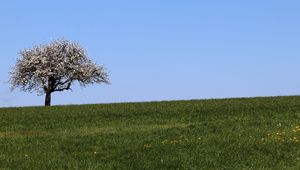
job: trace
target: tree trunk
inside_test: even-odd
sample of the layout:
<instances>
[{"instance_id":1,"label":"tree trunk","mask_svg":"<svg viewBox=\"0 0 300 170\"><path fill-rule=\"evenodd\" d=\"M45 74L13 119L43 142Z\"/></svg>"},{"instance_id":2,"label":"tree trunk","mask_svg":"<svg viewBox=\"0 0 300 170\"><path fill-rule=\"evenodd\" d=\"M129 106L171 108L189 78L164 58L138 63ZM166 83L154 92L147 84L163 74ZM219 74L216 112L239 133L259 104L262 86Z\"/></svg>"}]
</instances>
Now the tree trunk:
<instances>
[{"instance_id":1,"label":"tree trunk","mask_svg":"<svg viewBox=\"0 0 300 170\"><path fill-rule=\"evenodd\" d=\"M46 92L45 102L45 106L51 106L51 92Z\"/></svg>"}]
</instances>

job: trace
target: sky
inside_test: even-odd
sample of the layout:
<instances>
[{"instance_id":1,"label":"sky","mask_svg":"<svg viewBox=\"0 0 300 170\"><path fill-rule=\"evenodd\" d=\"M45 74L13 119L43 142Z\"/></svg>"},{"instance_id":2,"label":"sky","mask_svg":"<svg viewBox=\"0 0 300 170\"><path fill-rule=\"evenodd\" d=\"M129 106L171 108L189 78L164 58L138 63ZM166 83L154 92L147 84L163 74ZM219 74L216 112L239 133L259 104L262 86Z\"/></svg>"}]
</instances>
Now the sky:
<instances>
[{"instance_id":1,"label":"sky","mask_svg":"<svg viewBox=\"0 0 300 170\"><path fill-rule=\"evenodd\" d=\"M29 0L23 1L7 0L0 3L0 107L27 106L38 106L44 104L44 96L37 96L37 93L29 93L18 90L10 91L9 72L19 57L19 51L30 48L36 45L48 43L54 40L63 38L80 43L86 50L91 59L99 64L103 64L109 70L111 85L93 85L83 88L75 85L72 90L53 94L52 101L53 105L153 101L248 97L261 96L300 95L300 0L253 0L249 1L233 0L211 0L207 1L195 0L110 0L63 1L55 0L47 1Z\"/></svg>"}]
</instances>

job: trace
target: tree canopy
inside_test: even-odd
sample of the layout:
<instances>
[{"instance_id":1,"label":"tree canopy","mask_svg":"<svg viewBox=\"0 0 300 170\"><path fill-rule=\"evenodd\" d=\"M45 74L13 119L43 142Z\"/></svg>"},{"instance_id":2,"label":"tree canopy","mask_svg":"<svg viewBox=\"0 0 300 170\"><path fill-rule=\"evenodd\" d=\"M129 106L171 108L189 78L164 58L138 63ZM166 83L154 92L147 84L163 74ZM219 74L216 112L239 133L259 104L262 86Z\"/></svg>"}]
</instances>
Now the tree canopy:
<instances>
[{"instance_id":1,"label":"tree canopy","mask_svg":"<svg viewBox=\"0 0 300 170\"><path fill-rule=\"evenodd\" d=\"M25 49L20 52L20 57L17 61L16 64L10 73L10 81L12 90L18 87L25 91L32 92L37 91L39 95L46 94L45 105L50 105L52 92L70 90L72 85L76 80L82 86L95 83L110 83L106 69L102 66L91 61L87 55L85 50L77 43L74 43L67 40L57 40L51 43L37 46L30 49Z\"/></svg>"}]
</instances>

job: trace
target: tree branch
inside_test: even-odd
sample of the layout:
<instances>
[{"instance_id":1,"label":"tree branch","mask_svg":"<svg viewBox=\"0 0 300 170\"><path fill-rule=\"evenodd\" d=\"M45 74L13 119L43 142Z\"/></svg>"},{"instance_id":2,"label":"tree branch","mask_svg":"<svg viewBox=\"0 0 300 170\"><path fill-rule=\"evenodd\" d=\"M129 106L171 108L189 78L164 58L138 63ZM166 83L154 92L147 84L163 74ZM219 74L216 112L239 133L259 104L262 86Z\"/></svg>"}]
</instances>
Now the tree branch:
<instances>
[{"instance_id":1,"label":"tree branch","mask_svg":"<svg viewBox=\"0 0 300 170\"><path fill-rule=\"evenodd\" d=\"M73 89L70 88L72 81L68 82L68 83L67 87L63 88L57 89L52 90L52 92L58 91L71 90Z\"/></svg>"}]
</instances>

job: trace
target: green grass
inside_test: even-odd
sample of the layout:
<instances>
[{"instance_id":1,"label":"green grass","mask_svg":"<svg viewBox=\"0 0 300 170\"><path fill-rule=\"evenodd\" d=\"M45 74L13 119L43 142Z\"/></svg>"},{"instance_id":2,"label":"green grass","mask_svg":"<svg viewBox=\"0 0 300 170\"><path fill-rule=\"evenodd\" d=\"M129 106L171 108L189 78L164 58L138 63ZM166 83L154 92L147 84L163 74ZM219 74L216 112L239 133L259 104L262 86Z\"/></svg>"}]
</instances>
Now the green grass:
<instances>
[{"instance_id":1,"label":"green grass","mask_svg":"<svg viewBox=\"0 0 300 170\"><path fill-rule=\"evenodd\" d=\"M179 101L161 102L115 104L68 106L13 108L0 108L0 169L119 169L200 169L300 169L300 97L293 96L291 97L282 97L235 99Z\"/></svg>"}]
</instances>

